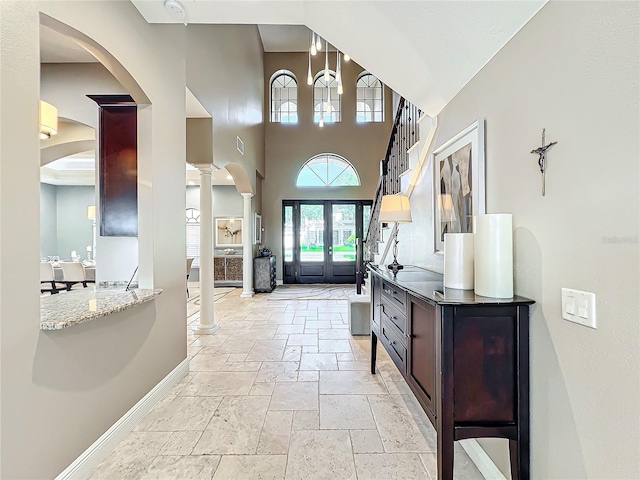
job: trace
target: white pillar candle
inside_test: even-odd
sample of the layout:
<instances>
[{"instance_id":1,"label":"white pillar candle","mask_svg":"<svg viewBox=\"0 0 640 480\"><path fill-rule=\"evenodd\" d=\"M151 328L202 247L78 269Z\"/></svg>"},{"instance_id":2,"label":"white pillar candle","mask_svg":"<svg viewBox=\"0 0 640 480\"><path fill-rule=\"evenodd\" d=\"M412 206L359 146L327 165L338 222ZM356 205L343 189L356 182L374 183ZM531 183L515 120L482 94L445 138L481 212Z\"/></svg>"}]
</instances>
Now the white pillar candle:
<instances>
[{"instance_id":1,"label":"white pillar candle","mask_svg":"<svg viewBox=\"0 0 640 480\"><path fill-rule=\"evenodd\" d=\"M465 290L472 290L474 287L474 235L471 233L446 233L444 237L444 287Z\"/></svg>"},{"instance_id":2,"label":"white pillar candle","mask_svg":"<svg viewBox=\"0 0 640 480\"><path fill-rule=\"evenodd\" d=\"M474 245L475 267L475 293L482 296L497 298L513 298L513 252L512 229L512 214L488 214L474 217L474 226L475 234Z\"/></svg>"}]
</instances>

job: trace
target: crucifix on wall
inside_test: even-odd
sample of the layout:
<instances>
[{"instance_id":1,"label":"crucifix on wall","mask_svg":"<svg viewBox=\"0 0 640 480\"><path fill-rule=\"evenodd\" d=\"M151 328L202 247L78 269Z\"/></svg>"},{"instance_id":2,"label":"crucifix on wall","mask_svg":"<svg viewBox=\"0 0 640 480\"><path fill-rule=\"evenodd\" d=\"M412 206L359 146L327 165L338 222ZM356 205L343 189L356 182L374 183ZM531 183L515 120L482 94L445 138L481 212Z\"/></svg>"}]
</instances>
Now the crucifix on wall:
<instances>
[{"instance_id":1,"label":"crucifix on wall","mask_svg":"<svg viewBox=\"0 0 640 480\"><path fill-rule=\"evenodd\" d=\"M531 151L532 154L539 154L538 164L542 175L542 196L545 196L546 170L546 151L550 148L559 142L552 142L546 145L545 144L545 135L546 129L543 128L542 133L542 142L541 146Z\"/></svg>"}]
</instances>

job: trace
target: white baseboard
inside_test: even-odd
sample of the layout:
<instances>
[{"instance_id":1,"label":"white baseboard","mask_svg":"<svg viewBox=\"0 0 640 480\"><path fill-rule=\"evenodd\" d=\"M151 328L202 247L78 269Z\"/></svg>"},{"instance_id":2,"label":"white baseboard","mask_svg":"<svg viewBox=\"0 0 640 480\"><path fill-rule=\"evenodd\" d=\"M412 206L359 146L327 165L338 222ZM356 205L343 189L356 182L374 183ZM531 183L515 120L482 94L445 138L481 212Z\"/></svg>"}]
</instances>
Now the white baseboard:
<instances>
[{"instance_id":1,"label":"white baseboard","mask_svg":"<svg viewBox=\"0 0 640 480\"><path fill-rule=\"evenodd\" d=\"M475 439L468 439L459 441L460 444L486 480L506 480L505 476L498 468L489 456Z\"/></svg>"},{"instance_id":2,"label":"white baseboard","mask_svg":"<svg viewBox=\"0 0 640 480\"><path fill-rule=\"evenodd\" d=\"M189 372L189 359L187 358L177 366L113 425L62 472L54 480L76 480L88 478L99 464L105 459L117 445L153 407L160 400Z\"/></svg>"},{"instance_id":3,"label":"white baseboard","mask_svg":"<svg viewBox=\"0 0 640 480\"><path fill-rule=\"evenodd\" d=\"M283 285L283 280L276 280L276 285Z\"/></svg>"}]
</instances>

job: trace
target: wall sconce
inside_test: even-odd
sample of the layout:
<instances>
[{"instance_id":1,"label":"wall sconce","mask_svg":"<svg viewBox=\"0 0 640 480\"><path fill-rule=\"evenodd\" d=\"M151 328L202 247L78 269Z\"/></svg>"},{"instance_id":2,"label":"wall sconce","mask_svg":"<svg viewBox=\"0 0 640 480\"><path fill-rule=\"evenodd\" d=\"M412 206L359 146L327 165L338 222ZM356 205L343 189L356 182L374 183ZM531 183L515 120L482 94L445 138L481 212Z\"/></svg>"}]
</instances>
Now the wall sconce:
<instances>
[{"instance_id":1,"label":"wall sconce","mask_svg":"<svg viewBox=\"0 0 640 480\"><path fill-rule=\"evenodd\" d=\"M40 139L48 139L53 135L57 134L58 128L58 112L57 108L50 104L41 100L40 99L39 118L39 125Z\"/></svg>"},{"instance_id":2,"label":"wall sconce","mask_svg":"<svg viewBox=\"0 0 640 480\"><path fill-rule=\"evenodd\" d=\"M379 219L379 223L384 223L395 222L395 227L394 236L392 240L394 242L393 249L393 255L394 259L392 263L387 266L395 275L404 267L397 262L397 249L398 241L397 236L399 223L411 223L412 219L409 198L407 195L383 195Z\"/></svg>"}]
</instances>

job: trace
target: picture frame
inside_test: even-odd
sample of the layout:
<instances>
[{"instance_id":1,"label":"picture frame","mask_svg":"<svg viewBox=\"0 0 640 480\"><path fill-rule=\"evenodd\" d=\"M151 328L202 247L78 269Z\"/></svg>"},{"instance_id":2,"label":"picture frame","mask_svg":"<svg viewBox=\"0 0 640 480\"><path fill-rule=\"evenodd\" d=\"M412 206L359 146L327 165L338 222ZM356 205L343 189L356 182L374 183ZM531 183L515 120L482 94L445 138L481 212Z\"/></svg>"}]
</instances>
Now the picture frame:
<instances>
[{"instance_id":1,"label":"picture frame","mask_svg":"<svg viewBox=\"0 0 640 480\"><path fill-rule=\"evenodd\" d=\"M485 195L485 119L479 119L432 152L433 177L433 221L434 249L435 253L444 253L444 233L473 233L473 216L485 213L486 204Z\"/></svg>"},{"instance_id":2,"label":"picture frame","mask_svg":"<svg viewBox=\"0 0 640 480\"><path fill-rule=\"evenodd\" d=\"M242 217L219 217L215 219L215 245L218 247L242 247L243 223Z\"/></svg>"},{"instance_id":3,"label":"picture frame","mask_svg":"<svg viewBox=\"0 0 640 480\"><path fill-rule=\"evenodd\" d=\"M262 242L262 217L259 213L255 213L254 230L254 244L261 244Z\"/></svg>"}]
</instances>

